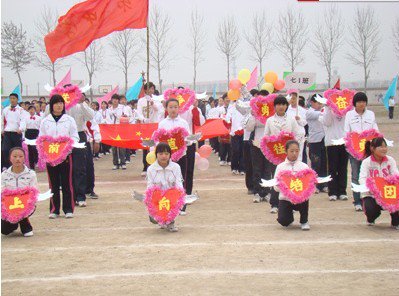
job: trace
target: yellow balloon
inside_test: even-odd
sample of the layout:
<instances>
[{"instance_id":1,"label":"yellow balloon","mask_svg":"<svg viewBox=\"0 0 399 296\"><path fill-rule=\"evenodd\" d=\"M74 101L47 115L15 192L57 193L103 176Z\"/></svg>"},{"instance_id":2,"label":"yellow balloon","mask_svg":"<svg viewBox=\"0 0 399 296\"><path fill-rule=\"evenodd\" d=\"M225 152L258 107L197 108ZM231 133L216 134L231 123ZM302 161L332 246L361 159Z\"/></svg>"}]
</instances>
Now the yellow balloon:
<instances>
[{"instance_id":1,"label":"yellow balloon","mask_svg":"<svg viewBox=\"0 0 399 296\"><path fill-rule=\"evenodd\" d=\"M267 82L263 84L261 88L262 90L266 90L270 93L268 94L272 94L274 91L274 87L272 83L269 83Z\"/></svg>"},{"instance_id":2,"label":"yellow balloon","mask_svg":"<svg viewBox=\"0 0 399 296\"><path fill-rule=\"evenodd\" d=\"M152 151L148 153L146 157L146 161L149 165L153 164L156 160L156 156L154 151Z\"/></svg>"},{"instance_id":3,"label":"yellow balloon","mask_svg":"<svg viewBox=\"0 0 399 296\"><path fill-rule=\"evenodd\" d=\"M242 84L246 84L250 79L251 77L251 73L249 69L244 69L240 70L240 71L238 75L238 78Z\"/></svg>"},{"instance_id":4,"label":"yellow balloon","mask_svg":"<svg viewBox=\"0 0 399 296\"><path fill-rule=\"evenodd\" d=\"M273 84L278 80L278 76L275 72L271 71L270 71L266 73L264 78L266 83L267 82Z\"/></svg>"}]
</instances>

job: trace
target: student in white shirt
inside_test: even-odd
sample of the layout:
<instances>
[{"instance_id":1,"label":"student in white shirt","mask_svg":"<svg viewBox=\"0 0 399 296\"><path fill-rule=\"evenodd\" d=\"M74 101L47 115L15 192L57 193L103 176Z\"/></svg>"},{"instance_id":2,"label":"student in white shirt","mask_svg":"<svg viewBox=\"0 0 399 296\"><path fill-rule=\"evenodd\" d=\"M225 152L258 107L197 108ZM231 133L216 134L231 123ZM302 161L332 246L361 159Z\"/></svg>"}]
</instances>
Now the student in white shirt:
<instances>
[{"instance_id":1,"label":"student in white shirt","mask_svg":"<svg viewBox=\"0 0 399 296\"><path fill-rule=\"evenodd\" d=\"M228 110L226 117L227 122L231 123L230 135L231 137L231 155L232 153L231 162L231 169L233 174L237 175L241 174L242 175L246 174L244 173L245 167L243 157L243 141L244 131L242 122L243 120L243 115L237 111L235 103L232 103L230 108Z\"/></svg>"},{"instance_id":2,"label":"student in white shirt","mask_svg":"<svg viewBox=\"0 0 399 296\"><path fill-rule=\"evenodd\" d=\"M223 166L231 165L231 137L232 136L229 135L225 136L220 136L219 139L219 149L220 165ZM230 101L227 95L227 93L224 93L222 97L223 101L223 103L219 108L218 106L219 114L219 118L224 119L225 121L227 114L228 110L230 107Z\"/></svg>"},{"instance_id":3,"label":"student in white shirt","mask_svg":"<svg viewBox=\"0 0 399 296\"><path fill-rule=\"evenodd\" d=\"M109 117L109 115L108 102L103 101L101 104L101 110L99 111L101 115L101 122L98 124L106 124L107 122L107 117ZM100 154L98 155L105 154L103 155L110 154L111 147L108 145L101 143L100 146Z\"/></svg>"},{"instance_id":4,"label":"student in white shirt","mask_svg":"<svg viewBox=\"0 0 399 296\"><path fill-rule=\"evenodd\" d=\"M360 133L366 130L373 129L378 130L374 112L367 109L368 99L366 94L362 92L359 92L354 95L353 100L353 104L355 109L350 111L346 114L344 130L345 130L345 133L354 132ZM362 161L356 159L349 154L350 165L351 163L351 169L352 183L359 184L359 176L360 168ZM359 212L363 211L360 197L360 193L356 192L353 192L355 210Z\"/></svg>"},{"instance_id":5,"label":"student in white shirt","mask_svg":"<svg viewBox=\"0 0 399 296\"><path fill-rule=\"evenodd\" d=\"M180 166L171 160L171 149L169 145L165 143L159 143L156 147L155 152L156 156L156 160L153 164L148 167L147 174L147 189L152 187L155 185L159 187L163 190L167 190L175 187L183 189L183 185L182 174ZM167 230L174 232L178 231L177 227L174 226L174 221L167 225ZM158 223L151 217L150 216L150 221L154 223Z\"/></svg>"},{"instance_id":6,"label":"student in white shirt","mask_svg":"<svg viewBox=\"0 0 399 296\"><path fill-rule=\"evenodd\" d=\"M26 125L25 138L27 139L34 140L38 137L39 133L40 126L42 118L38 115L37 114L35 106L31 105L33 106L28 107L29 115L29 116L26 120ZM36 166L34 165L38 163L38 156L37 147L34 145L28 145L29 157L29 165L30 169L34 170Z\"/></svg>"},{"instance_id":7,"label":"student in white shirt","mask_svg":"<svg viewBox=\"0 0 399 296\"><path fill-rule=\"evenodd\" d=\"M219 114L218 109L215 105L216 104L216 100L211 97L209 100L209 104L210 108L206 115L206 119L215 119L219 118ZM218 137L216 137L209 139L209 141L210 145L215 153L219 153L219 144Z\"/></svg>"},{"instance_id":8,"label":"student in white shirt","mask_svg":"<svg viewBox=\"0 0 399 296\"><path fill-rule=\"evenodd\" d=\"M8 156L11 148L16 147L22 147L22 134L26 128L26 117L25 115L26 111L18 105L18 94L14 93L9 94L10 105L2 110L1 128L2 138L2 146L1 150L3 155ZM8 157L2 157L1 162L2 169L7 168L11 165L10 164Z\"/></svg>"},{"instance_id":9,"label":"student in white shirt","mask_svg":"<svg viewBox=\"0 0 399 296\"><path fill-rule=\"evenodd\" d=\"M53 195L50 199L50 213L49 218L54 219L58 217L60 213L60 185L62 189L63 200L62 208L65 214L65 218L73 218L74 206L73 178L72 177L73 168L72 161L72 156L70 153L63 162L55 166L47 165L47 170L50 187ZM79 137L75 120L70 116L65 113L65 102L61 95L53 95L50 100L50 114L48 115L42 120L38 137L46 135L54 137L65 136L73 139L75 142L79 142Z\"/></svg>"},{"instance_id":10,"label":"student in white shirt","mask_svg":"<svg viewBox=\"0 0 399 296\"><path fill-rule=\"evenodd\" d=\"M308 221L309 201L304 202L299 204L292 204L290 200L280 192L279 195L278 216L277 221L283 226L288 227L294 220L293 211L300 211L300 222L302 230L310 230L310 225L309 227ZM309 168L307 164L304 163L299 160L300 150L298 141L291 140L286 143L285 148L287 155L286 160L277 166L275 174L276 176L282 171L291 171L295 173ZM275 189L278 193L280 190L278 186L274 186L274 191Z\"/></svg>"},{"instance_id":11,"label":"student in white shirt","mask_svg":"<svg viewBox=\"0 0 399 296\"><path fill-rule=\"evenodd\" d=\"M389 99L388 103L389 113L389 119L393 119L394 113L395 99L392 95Z\"/></svg>"}]
</instances>

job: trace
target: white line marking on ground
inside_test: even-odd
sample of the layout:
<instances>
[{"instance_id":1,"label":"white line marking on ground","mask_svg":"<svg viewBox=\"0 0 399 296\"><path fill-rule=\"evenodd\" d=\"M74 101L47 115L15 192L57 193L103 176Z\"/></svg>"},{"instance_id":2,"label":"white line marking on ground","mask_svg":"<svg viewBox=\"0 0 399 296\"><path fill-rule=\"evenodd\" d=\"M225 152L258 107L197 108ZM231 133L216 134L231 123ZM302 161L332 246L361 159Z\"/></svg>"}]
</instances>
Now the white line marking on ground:
<instances>
[{"instance_id":1,"label":"white line marking on ground","mask_svg":"<svg viewBox=\"0 0 399 296\"><path fill-rule=\"evenodd\" d=\"M231 247L254 246L265 246L288 245L316 245L339 244L349 244L372 243L399 243L399 239L335 239L331 240L314 240L266 241L241 241L219 242L194 242L172 243L151 243L123 245L97 246L81 246L59 247L22 248L2 248L2 253L33 252L42 253L59 252L71 250L81 250L90 251L88 250L100 251L120 249L127 249L132 250L136 249L161 248L177 248L210 247L227 246Z\"/></svg>"},{"instance_id":2,"label":"white line marking on ground","mask_svg":"<svg viewBox=\"0 0 399 296\"><path fill-rule=\"evenodd\" d=\"M353 269L329 270L325 269L317 270L277 270L269 269L247 270L206 270L200 269L202 270L185 270L153 271L140 271L108 273L88 274L77 274L49 277L28 277L8 279L3 278L2 283L4 284L8 283L27 282L50 282L59 281L82 280L92 280L108 278L135 277L172 276L172 277L181 276L187 276L192 275L208 277L212 276L225 275L245 276L252 275L303 275L326 274L361 274L365 273L369 274L378 273L398 273L399 269Z\"/></svg>"}]
</instances>

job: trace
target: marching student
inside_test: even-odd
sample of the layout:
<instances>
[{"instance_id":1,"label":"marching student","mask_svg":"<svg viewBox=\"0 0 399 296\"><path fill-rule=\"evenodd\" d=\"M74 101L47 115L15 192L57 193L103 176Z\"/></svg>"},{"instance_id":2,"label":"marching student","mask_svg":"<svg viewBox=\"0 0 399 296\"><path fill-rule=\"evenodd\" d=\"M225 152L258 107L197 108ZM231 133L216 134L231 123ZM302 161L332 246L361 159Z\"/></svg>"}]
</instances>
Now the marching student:
<instances>
[{"instance_id":1,"label":"marching student","mask_svg":"<svg viewBox=\"0 0 399 296\"><path fill-rule=\"evenodd\" d=\"M366 130L373 129L378 130L374 112L367 109L368 99L366 94L362 92L359 92L354 95L353 100L353 105L355 108L347 113L345 119L345 123L344 128L345 134L352 132L356 132L360 133ZM350 155L349 156L351 166L352 183L359 184L359 176L360 168L362 161L357 159ZM353 192L355 210L360 212L363 210L360 197L360 193L356 192Z\"/></svg>"},{"instance_id":2,"label":"marching student","mask_svg":"<svg viewBox=\"0 0 399 296\"><path fill-rule=\"evenodd\" d=\"M332 180L328 184L328 195L330 201L343 200L348 200L347 191L347 185L348 163L349 155L345 148L345 144L339 145L333 145L332 140L343 138L345 135L344 127L345 121L345 117L339 117L332 112L330 107L326 105L322 114L320 120L324 127L325 135L325 142L327 153L327 157L328 175L330 175Z\"/></svg>"},{"instance_id":3,"label":"marching student","mask_svg":"<svg viewBox=\"0 0 399 296\"><path fill-rule=\"evenodd\" d=\"M93 118L93 120L87 122L85 131L88 139L88 141L92 145L89 144L87 151L87 171L86 178L87 176L86 187L86 194L89 198L94 199L98 199L99 196L94 192L95 182L95 169L93 159L93 153L97 155L99 150L101 139L101 135L99 126L97 122Z\"/></svg>"},{"instance_id":4,"label":"marching student","mask_svg":"<svg viewBox=\"0 0 399 296\"><path fill-rule=\"evenodd\" d=\"M215 119L219 118L219 110L217 106L216 105L217 102L216 99L210 98L209 101L210 108L207 114L206 115L206 119ZM214 152L217 153L219 153L219 144L218 137L214 137L214 138L209 139L210 146L212 147Z\"/></svg>"},{"instance_id":5,"label":"marching student","mask_svg":"<svg viewBox=\"0 0 399 296\"><path fill-rule=\"evenodd\" d=\"M230 135L226 135L228 136L220 136L219 139L219 148L220 166L224 166L231 165L231 139ZM227 93L224 93L222 97L222 103L223 104L218 107L219 113L219 118L226 120L227 113L229 108L230 108L230 101L227 95Z\"/></svg>"},{"instance_id":6,"label":"marching student","mask_svg":"<svg viewBox=\"0 0 399 296\"><path fill-rule=\"evenodd\" d=\"M70 153L63 162L55 166L47 165L47 170L50 188L53 194L53 195L50 199L50 210L49 219L56 219L60 214L60 185L62 189L62 208L66 218L73 218L74 207L73 176L72 156ZM65 112L65 102L61 95L53 95L50 100L50 114L43 118L41 124L38 137L46 135L54 137L65 136L71 138L78 143L80 139L75 120Z\"/></svg>"},{"instance_id":7,"label":"marching student","mask_svg":"<svg viewBox=\"0 0 399 296\"><path fill-rule=\"evenodd\" d=\"M293 211L300 211L300 222L302 230L311 230L308 222L309 200L299 204L293 204L280 190L279 186L274 186L274 191L279 192L278 216L277 221L283 226L288 227L294 220ZM285 148L287 155L287 157L285 161L276 166L275 176L277 176L279 172L284 171L291 171L295 173L309 168L308 165L299 160L300 152L300 146L298 141L294 140L291 140L286 142Z\"/></svg>"},{"instance_id":8,"label":"marching student","mask_svg":"<svg viewBox=\"0 0 399 296\"><path fill-rule=\"evenodd\" d=\"M130 104L128 104L127 99L125 95L120 95L120 104L124 106L124 113L129 119L128 123L133 124L135 123L136 119L136 114L135 110L132 109ZM125 158L126 156L126 162L127 164L130 163L131 159L131 151L130 149L126 149Z\"/></svg>"},{"instance_id":9,"label":"marching student","mask_svg":"<svg viewBox=\"0 0 399 296\"><path fill-rule=\"evenodd\" d=\"M11 165L7 170L2 172L1 177L1 184L2 190L7 189L14 189L28 187L38 187L36 173L32 170L25 166L25 155L24 150L20 147L15 147L10 150L9 156ZM33 236L33 229L31 224L29 218L25 218L19 222L14 224L2 219L1 222L1 233L6 236L16 230L19 226L24 237L29 237Z\"/></svg>"},{"instance_id":10,"label":"marching student","mask_svg":"<svg viewBox=\"0 0 399 296\"><path fill-rule=\"evenodd\" d=\"M385 139L381 137L378 137L366 143L365 152L367 158L363 160L360 169L359 182L361 185L365 184L368 177L386 177L392 175L399 175L399 172L395 161L393 157L387 155L388 148ZM362 197L364 212L367 217L367 221L369 226L375 225L375 220L380 216L382 208L376 202L376 201L370 192L362 193ZM399 230L399 211L391 213L391 224L394 229Z\"/></svg>"},{"instance_id":11,"label":"marching student","mask_svg":"<svg viewBox=\"0 0 399 296\"><path fill-rule=\"evenodd\" d=\"M156 161L148 167L147 174L147 190L155 185L159 187L163 190L167 190L175 187L183 189L183 183L181 169L179 165L175 163L171 160L171 149L169 145L165 143L160 143L156 146L155 153L156 157ZM167 225L166 229L171 232L177 232L179 228L175 227L175 223L174 221ZM156 221L150 216L150 221L154 223Z\"/></svg>"},{"instance_id":12,"label":"marching student","mask_svg":"<svg viewBox=\"0 0 399 296\"><path fill-rule=\"evenodd\" d=\"M166 101L166 109L168 116L160 122L159 121L158 129L170 130L176 127L184 128L190 135L190 128L186 120L180 117L178 113L179 107L179 103L177 99L172 98ZM180 166L184 182L184 187L187 194L189 194L186 186L191 186L191 188L188 188L192 190L192 185L193 183L192 176L188 175L187 170L187 149L183 156L179 159L178 164ZM180 215L186 215L186 205L181 210ZM188 143L187 148L193 144Z\"/></svg>"},{"instance_id":13,"label":"marching student","mask_svg":"<svg viewBox=\"0 0 399 296\"><path fill-rule=\"evenodd\" d=\"M14 147L22 147L22 134L26 128L26 117L25 115L26 111L18 105L18 94L12 92L9 96L10 105L4 108L2 112L1 128L2 138L2 145L1 149L4 156L8 156L10 151ZM2 170L9 167L10 163L8 157L2 157L1 162Z\"/></svg>"},{"instance_id":14,"label":"marching student","mask_svg":"<svg viewBox=\"0 0 399 296\"><path fill-rule=\"evenodd\" d=\"M296 140L300 143L304 136L304 129L299 126L296 119L292 116L288 116L286 112L289 105L287 100L284 96L280 95L274 99L274 104L275 114L267 119L265 127L264 134L268 136L277 135L282 131L287 132L292 132L294 135ZM270 200L271 208L270 213L277 213L278 209L278 195L276 191L272 190ZM270 171L274 173L276 166L270 163ZM297 157L301 160L302 153Z\"/></svg>"},{"instance_id":15,"label":"marching student","mask_svg":"<svg viewBox=\"0 0 399 296\"><path fill-rule=\"evenodd\" d=\"M226 117L227 122L231 123L230 135L231 137L231 170L234 175L244 175L245 167L243 156L243 140L244 132L243 125L242 120L243 122L243 116L236 108L236 103L232 103L230 108L228 110Z\"/></svg>"},{"instance_id":16,"label":"marching student","mask_svg":"<svg viewBox=\"0 0 399 296\"><path fill-rule=\"evenodd\" d=\"M323 125L319 119L322 114L322 109L323 105L316 100L316 93L311 98L311 107L307 110L306 115L306 120L308 124L308 137L309 155L311 162L311 168L317 173L319 177L325 177L327 172L327 164L325 143L324 140L325 134ZM319 193L321 191L328 192L328 188L326 184L316 184L316 193Z\"/></svg>"},{"instance_id":17,"label":"marching student","mask_svg":"<svg viewBox=\"0 0 399 296\"><path fill-rule=\"evenodd\" d=\"M73 164L74 162L73 170L74 198L76 203L81 207L86 207L86 191L87 169L93 161L92 156L90 149L90 144L88 141L86 134L86 123L94 118L94 111L89 105L86 101L86 97L84 93L83 93L79 103L74 106L67 111L67 114L71 116L75 120L78 132L79 138L79 143L85 143L87 147L83 148L74 148L72 152Z\"/></svg>"},{"instance_id":18,"label":"marching student","mask_svg":"<svg viewBox=\"0 0 399 296\"><path fill-rule=\"evenodd\" d=\"M30 115L26 120L26 125L25 138L27 139L34 140L38 137L39 133L40 126L42 118L36 113L36 109L34 106L30 106L28 109ZM29 161L29 165L30 169L34 170L35 166L38 162L38 154L37 147L34 145L28 145Z\"/></svg>"},{"instance_id":19,"label":"marching student","mask_svg":"<svg viewBox=\"0 0 399 296\"><path fill-rule=\"evenodd\" d=\"M103 101L101 104L101 112L100 110L101 116L101 122L98 124L106 124L107 122L107 118L109 115L109 111L108 107L109 107L107 102ZM110 154L110 149L112 148L108 145L101 143L100 144L100 155L101 153L105 155L107 154Z\"/></svg>"}]
</instances>

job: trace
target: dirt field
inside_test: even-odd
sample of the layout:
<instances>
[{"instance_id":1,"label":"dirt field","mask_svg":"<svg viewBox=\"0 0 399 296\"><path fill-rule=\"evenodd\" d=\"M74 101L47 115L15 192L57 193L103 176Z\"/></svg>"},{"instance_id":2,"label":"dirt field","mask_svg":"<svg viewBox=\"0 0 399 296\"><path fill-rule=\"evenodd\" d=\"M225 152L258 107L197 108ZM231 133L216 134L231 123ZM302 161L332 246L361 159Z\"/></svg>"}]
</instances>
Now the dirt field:
<instances>
[{"instance_id":1,"label":"dirt field","mask_svg":"<svg viewBox=\"0 0 399 296\"><path fill-rule=\"evenodd\" d=\"M143 204L131 200L131 190L145 191L145 183L139 175L142 166L140 153L128 166L128 171L111 171L111 159L108 155L95 163L97 180L96 191L100 196L99 200L88 200L88 208L76 208L75 218L67 220L62 217L56 220L48 220L48 202L41 202L31 220L36 234L30 238L23 238L19 232L2 239L2 295L289 295L399 295L399 232L389 227L390 217L385 211L378 220L375 227L366 226L364 213L355 213L351 201L329 202L326 194L315 195L311 198L309 221L312 229L308 232L300 231L296 212L294 225L286 229L277 224L275 215L269 213L270 206L266 203L252 204L252 197L247 195L242 176L232 176L228 167L218 167L216 156L212 154L210 170L203 172L196 171L194 186L202 199L188 208L188 215L177 219L178 233L169 233L150 223ZM389 153L399 160L399 135L398 121L389 121L385 119L379 120L380 128L386 137L396 142L396 146ZM41 191L48 189L46 174L40 172L39 177Z\"/></svg>"}]
</instances>

